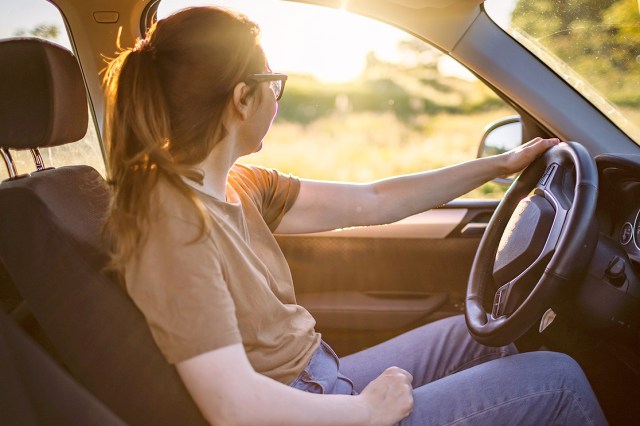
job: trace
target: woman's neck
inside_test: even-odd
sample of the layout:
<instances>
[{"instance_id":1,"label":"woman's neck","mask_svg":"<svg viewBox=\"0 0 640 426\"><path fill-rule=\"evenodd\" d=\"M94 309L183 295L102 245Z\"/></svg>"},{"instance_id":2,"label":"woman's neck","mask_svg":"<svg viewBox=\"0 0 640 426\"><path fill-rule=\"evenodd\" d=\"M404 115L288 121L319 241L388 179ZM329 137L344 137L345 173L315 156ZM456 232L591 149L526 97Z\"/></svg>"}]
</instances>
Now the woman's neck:
<instances>
[{"instance_id":1,"label":"woman's neck","mask_svg":"<svg viewBox=\"0 0 640 426\"><path fill-rule=\"evenodd\" d=\"M203 173L203 178L202 185L194 182L192 185L199 190L222 201L226 200L226 186L228 173L231 168L239 157L234 148L236 145L228 138L223 138L212 150L206 159L197 166Z\"/></svg>"}]
</instances>

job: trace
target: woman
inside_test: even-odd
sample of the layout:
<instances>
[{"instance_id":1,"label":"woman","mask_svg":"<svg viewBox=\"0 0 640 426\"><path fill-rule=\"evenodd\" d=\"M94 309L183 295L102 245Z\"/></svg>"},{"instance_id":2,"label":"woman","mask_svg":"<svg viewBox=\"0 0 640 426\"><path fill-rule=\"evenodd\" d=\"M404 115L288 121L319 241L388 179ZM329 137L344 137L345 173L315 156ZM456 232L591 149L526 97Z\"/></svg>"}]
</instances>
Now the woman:
<instances>
[{"instance_id":1,"label":"woman","mask_svg":"<svg viewBox=\"0 0 640 426\"><path fill-rule=\"evenodd\" d=\"M557 141L537 139L512 152L443 169L383 180L364 185L302 180L263 168L235 165L237 158L259 150L278 108L287 76L271 73L258 40L258 27L243 16L215 8L192 8L158 22L135 48L123 51L109 66L105 78L107 97L106 136L109 155L109 175L115 192L109 221L116 239L112 262L124 272L128 292L144 314L157 343L169 363L173 363L205 417L216 424L396 424L438 424L458 422L561 423L606 423L580 367L566 356L548 353L515 354L515 347L486 348L471 340L460 317L452 318L416 330L378 346L340 360L314 330L315 321L304 308L296 305L290 272L272 233L300 233L391 222L446 202L495 177L520 170Z\"/></svg>"}]
</instances>

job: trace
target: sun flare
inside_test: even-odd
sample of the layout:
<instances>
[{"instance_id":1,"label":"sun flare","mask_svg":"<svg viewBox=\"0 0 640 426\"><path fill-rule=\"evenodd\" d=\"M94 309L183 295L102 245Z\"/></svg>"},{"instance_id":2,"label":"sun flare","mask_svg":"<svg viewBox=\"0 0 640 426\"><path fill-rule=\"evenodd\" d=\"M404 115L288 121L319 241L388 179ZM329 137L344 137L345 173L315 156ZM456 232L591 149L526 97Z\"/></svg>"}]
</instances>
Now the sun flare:
<instances>
[{"instance_id":1,"label":"sun flare","mask_svg":"<svg viewBox=\"0 0 640 426\"><path fill-rule=\"evenodd\" d=\"M377 57L392 60L396 59L398 42L409 37L399 30L372 20L351 14L343 9L338 10L321 7L317 7L313 14L309 14L309 6L273 0L220 0L202 3L219 5L243 12L261 27L261 39L271 67L276 72L308 74L324 82L345 82L357 79L365 68L367 54L372 51ZM164 15L163 10L172 11L186 6L185 0L162 0L159 15ZM314 38L300 37L299 34L316 34Z\"/></svg>"}]
</instances>

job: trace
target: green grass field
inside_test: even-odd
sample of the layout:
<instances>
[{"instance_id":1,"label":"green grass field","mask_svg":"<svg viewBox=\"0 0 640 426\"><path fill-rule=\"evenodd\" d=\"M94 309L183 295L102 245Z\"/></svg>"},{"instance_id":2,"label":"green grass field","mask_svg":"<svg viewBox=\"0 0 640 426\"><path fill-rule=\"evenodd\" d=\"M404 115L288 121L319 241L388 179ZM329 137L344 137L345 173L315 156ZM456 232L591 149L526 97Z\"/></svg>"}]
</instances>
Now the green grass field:
<instances>
[{"instance_id":1,"label":"green grass field","mask_svg":"<svg viewBox=\"0 0 640 426\"><path fill-rule=\"evenodd\" d=\"M243 163L257 164L275 168L281 171L312 179L364 182L396 175L428 170L454 164L475 158L485 126L491 122L512 114L511 110L503 108L486 112L471 114L456 114L442 113L434 115L425 115L416 120L419 124L408 124L391 113L354 113L343 115L336 113L319 119L307 125L276 120L260 152L241 159ZM490 183L466 195L475 198L498 198L504 193L504 187Z\"/></svg>"},{"instance_id":2,"label":"green grass field","mask_svg":"<svg viewBox=\"0 0 640 426\"><path fill-rule=\"evenodd\" d=\"M263 151L243 158L241 162L262 165L307 178L329 180L364 182L401 174L411 173L446 166L475 158L484 127L491 122L513 113L507 108L472 114L459 114L441 113L434 115L423 115L408 123L391 112L332 113L307 124L291 122L277 118L265 141ZM41 150L45 165L57 167L72 164L89 164L104 175L102 156L94 131L89 131L85 139L73 144ZM11 151L19 173L27 173L35 170L30 151ZM503 187L490 183L466 195L475 198L499 198L504 191ZM0 180L9 177L4 168L0 168Z\"/></svg>"}]
</instances>

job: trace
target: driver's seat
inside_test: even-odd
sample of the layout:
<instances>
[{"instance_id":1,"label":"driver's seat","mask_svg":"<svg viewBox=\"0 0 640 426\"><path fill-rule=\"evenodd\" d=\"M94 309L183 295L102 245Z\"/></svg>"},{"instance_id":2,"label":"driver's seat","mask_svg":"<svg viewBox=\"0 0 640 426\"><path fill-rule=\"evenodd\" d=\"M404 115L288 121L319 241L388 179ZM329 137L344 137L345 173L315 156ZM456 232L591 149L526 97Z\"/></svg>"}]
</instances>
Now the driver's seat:
<instances>
[{"instance_id":1,"label":"driver's seat","mask_svg":"<svg viewBox=\"0 0 640 426\"><path fill-rule=\"evenodd\" d=\"M0 264L4 264L9 278L24 300L23 305L30 311L41 326L64 365L75 379L128 424L205 424L204 420L173 367L166 362L154 342L142 315L115 280L105 272L108 243L102 237L102 225L109 205L110 193L104 179L91 167L81 165L56 168L39 167L38 171L25 175L15 175L0 184ZM34 38L6 39L0 45L0 146L10 164L9 150L33 150L65 144L82 138L87 129L87 99L82 75L77 61L69 51L55 44Z\"/></svg>"}]
</instances>

